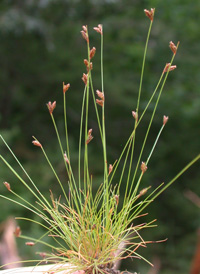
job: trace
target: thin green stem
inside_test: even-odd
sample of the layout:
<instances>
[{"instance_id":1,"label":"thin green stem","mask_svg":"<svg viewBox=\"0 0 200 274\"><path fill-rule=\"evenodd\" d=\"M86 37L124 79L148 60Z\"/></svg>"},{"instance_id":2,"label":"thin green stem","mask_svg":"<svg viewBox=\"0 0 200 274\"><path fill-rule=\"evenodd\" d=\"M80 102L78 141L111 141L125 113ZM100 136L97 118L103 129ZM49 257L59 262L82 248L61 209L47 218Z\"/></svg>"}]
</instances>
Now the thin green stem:
<instances>
[{"instance_id":1,"label":"thin green stem","mask_svg":"<svg viewBox=\"0 0 200 274\"><path fill-rule=\"evenodd\" d=\"M105 102L102 107L102 127L103 143L104 160L104 180L107 184L107 172L108 174L107 165L107 160L106 143L106 139L105 122ZM102 32L101 39L101 87L103 94L104 92L104 79L103 62L103 34Z\"/></svg>"},{"instance_id":2,"label":"thin green stem","mask_svg":"<svg viewBox=\"0 0 200 274\"><path fill-rule=\"evenodd\" d=\"M79 142L79 151L78 166L79 183L79 189L81 189L81 153L82 137L83 125L84 111L85 103L86 93L87 89L85 85L83 96L82 105L81 116L80 127Z\"/></svg>"},{"instance_id":3,"label":"thin green stem","mask_svg":"<svg viewBox=\"0 0 200 274\"><path fill-rule=\"evenodd\" d=\"M149 133L154 117L156 112L157 108L159 102L165 85L169 72L169 69L168 72L166 74L160 89L160 91L158 95L158 97L155 104L151 117L145 136L142 146L141 150L140 151L140 155L139 155L137 163L133 177L130 189L130 194L128 198L129 200L134 183L135 179L138 169L143 153L146 143ZM138 189L140 182L141 177L140 176L137 186L134 190L134 194L135 196L136 192ZM173 55L171 61L171 65L175 56ZM164 72L163 73L164 75ZM162 77L161 78L162 80ZM158 88L158 85L157 86Z\"/></svg>"},{"instance_id":4,"label":"thin green stem","mask_svg":"<svg viewBox=\"0 0 200 274\"><path fill-rule=\"evenodd\" d=\"M57 180L60 186L66 200L67 202L68 200L68 198L62 183L61 182L55 170L48 157L43 147L41 148L44 155L49 165Z\"/></svg>"},{"instance_id":5,"label":"thin green stem","mask_svg":"<svg viewBox=\"0 0 200 274\"><path fill-rule=\"evenodd\" d=\"M150 104L155 96L158 89L161 83L161 81L163 77L164 74L162 73L157 85L153 93L140 117L139 120L135 126L126 143L121 153L114 170L113 170L111 178L109 182L109 186L110 185L114 177L115 173L115 172L118 168L119 163L120 163L125 152L128 145L132 140L132 138L135 138L135 135L137 127L138 127L142 120L144 116L150 105Z\"/></svg>"},{"instance_id":6,"label":"thin green stem","mask_svg":"<svg viewBox=\"0 0 200 274\"><path fill-rule=\"evenodd\" d=\"M85 113L85 145L84 162L84 191L86 195L87 189L87 182L88 184L90 180L89 171L88 154L88 146L87 142L88 136L88 125L89 107L89 94L90 88L89 90L90 84L90 48L89 42L87 43L88 59L88 70L87 79L86 92L86 96Z\"/></svg>"},{"instance_id":7,"label":"thin green stem","mask_svg":"<svg viewBox=\"0 0 200 274\"><path fill-rule=\"evenodd\" d=\"M163 124L157 136L153 146L148 157L146 161L146 165L148 165L148 163L154 151L158 141L163 130L165 126L165 124Z\"/></svg>"},{"instance_id":8,"label":"thin green stem","mask_svg":"<svg viewBox=\"0 0 200 274\"><path fill-rule=\"evenodd\" d=\"M94 105L97 119L99 130L102 142L103 144L103 138L102 129L101 125L98 111L96 102L95 98L95 94L92 80L92 74L90 74L90 83L93 99Z\"/></svg>"},{"instance_id":9,"label":"thin green stem","mask_svg":"<svg viewBox=\"0 0 200 274\"><path fill-rule=\"evenodd\" d=\"M65 160L64 156L64 152L60 137L55 120L54 119L53 114L51 114L52 121L55 129L58 141L60 148L60 149L62 156L67 172L69 180L69 184L73 187L74 187L74 189L77 194L77 199L78 197L80 201L80 199L79 194L75 180L72 169L71 168L71 164L68 165ZM68 199L63 187L62 185L62 187L63 193L67 201L68 201ZM78 204L76 202L77 208L79 208ZM56 175L56 172L55 173Z\"/></svg>"},{"instance_id":10,"label":"thin green stem","mask_svg":"<svg viewBox=\"0 0 200 274\"><path fill-rule=\"evenodd\" d=\"M63 95L64 111L64 116L65 132L66 139L67 153L67 157L69 161L70 164L70 158L69 143L68 131L67 120L66 105L66 94L64 91ZM69 180L71 181L71 170L69 176L70 176Z\"/></svg>"},{"instance_id":11,"label":"thin green stem","mask_svg":"<svg viewBox=\"0 0 200 274\"><path fill-rule=\"evenodd\" d=\"M200 159L200 154L198 155L182 169L175 177L160 190L153 196L153 198L142 207L141 206L140 210L137 210L137 213L134 214L134 217L138 216L147 206L151 203L162 193L172 184L182 175L193 165Z\"/></svg>"},{"instance_id":12,"label":"thin green stem","mask_svg":"<svg viewBox=\"0 0 200 274\"><path fill-rule=\"evenodd\" d=\"M138 98L137 103L136 112L139 116L139 108L141 93L142 89L143 79L145 64L147 51L148 47L149 39L150 35L153 22L154 21L150 21L150 24L148 32L146 41L145 46L143 60L141 74L139 87Z\"/></svg>"},{"instance_id":13,"label":"thin green stem","mask_svg":"<svg viewBox=\"0 0 200 274\"><path fill-rule=\"evenodd\" d=\"M42 204L45 206L44 202L39 198L39 197L33 190L21 177L10 165L2 156L1 154L0 157L2 160L6 165L12 172L22 183L37 199ZM46 203L46 200L45 201ZM49 203L48 204L49 206Z\"/></svg>"},{"instance_id":14,"label":"thin green stem","mask_svg":"<svg viewBox=\"0 0 200 274\"><path fill-rule=\"evenodd\" d=\"M46 203L49 207L50 205L47 200L44 196L39 190L38 188L33 181L29 175L26 171L25 169L20 162L14 153L11 149L10 147L5 140L1 134L0 137L6 146L9 151L16 161L27 177L33 186L42 198ZM2 155L1 158L3 159Z\"/></svg>"},{"instance_id":15,"label":"thin green stem","mask_svg":"<svg viewBox=\"0 0 200 274\"><path fill-rule=\"evenodd\" d=\"M17 201L7 197L3 195L0 195L0 197L5 199L18 205L29 210L31 212L32 212L40 217L42 217L41 214L40 214L36 211L29 207Z\"/></svg>"}]
</instances>

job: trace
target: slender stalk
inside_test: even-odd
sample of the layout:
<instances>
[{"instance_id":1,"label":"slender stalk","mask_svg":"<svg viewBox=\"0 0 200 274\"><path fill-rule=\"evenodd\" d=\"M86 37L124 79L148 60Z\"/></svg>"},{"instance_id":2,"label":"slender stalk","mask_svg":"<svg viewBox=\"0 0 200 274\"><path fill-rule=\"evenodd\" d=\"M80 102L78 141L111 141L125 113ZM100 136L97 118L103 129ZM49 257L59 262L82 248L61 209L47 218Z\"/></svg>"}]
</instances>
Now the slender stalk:
<instances>
[{"instance_id":1,"label":"slender stalk","mask_svg":"<svg viewBox=\"0 0 200 274\"><path fill-rule=\"evenodd\" d=\"M105 122L105 104L103 104L102 109L102 127L103 143L104 160L104 180L107 184L107 172L108 174L107 165L107 160L106 143L106 139ZM103 63L103 34L102 32L101 39L101 87L103 94L104 92L104 80Z\"/></svg>"},{"instance_id":2,"label":"slender stalk","mask_svg":"<svg viewBox=\"0 0 200 274\"><path fill-rule=\"evenodd\" d=\"M66 141L67 151L67 155L70 162L70 158L69 145L68 131L67 120L66 105L66 94L64 91L63 95L63 99L64 105L63 103L64 107L63 105L64 109L64 119L65 129Z\"/></svg>"},{"instance_id":3,"label":"slender stalk","mask_svg":"<svg viewBox=\"0 0 200 274\"><path fill-rule=\"evenodd\" d=\"M12 199L0 194L0 197L7 200L20 206L30 211L31 212L32 212L40 217L42 216L38 213L38 212L27 206L13 199Z\"/></svg>"},{"instance_id":4,"label":"slender stalk","mask_svg":"<svg viewBox=\"0 0 200 274\"><path fill-rule=\"evenodd\" d=\"M158 104L160 100L161 96L162 93L169 73L169 69L168 72L166 74L160 89L160 91L157 98L153 111L151 117L145 136L142 146L141 151L140 149L140 154L138 158L137 164L135 170L131 184L130 191L131 194L131 190L132 191L135 179L138 169L141 159L146 143L149 133L154 117L157 109ZM173 55L170 63L172 64L174 59L175 55ZM136 186L138 187L134 190L134 196L138 188L140 183ZM139 179L139 183L141 181L141 176ZM164 75L164 72L163 73Z\"/></svg>"},{"instance_id":5,"label":"slender stalk","mask_svg":"<svg viewBox=\"0 0 200 274\"><path fill-rule=\"evenodd\" d=\"M94 105L97 119L99 130L102 142L103 144L103 140L102 127L100 121L99 115L96 102L95 99L95 95L92 79L92 73L90 76L90 82L92 94Z\"/></svg>"},{"instance_id":6,"label":"slender stalk","mask_svg":"<svg viewBox=\"0 0 200 274\"><path fill-rule=\"evenodd\" d=\"M154 91L145 108L137 123L134 128L129 137L121 153L114 170L112 173L111 180L110 178L109 185L110 185L114 177L115 173L115 172L118 168L119 165L126 150L128 145L132 140L132 138L135 138L136 132L137 127L138 127L141 122L153 99L154 98L159 87L164 74L162 73L160 78Z\"/></svg>"},{"instance_id":7,"label":"slender stalk","mask_svg":"<svg viewBox=\"0 0 200 274\"><path fill-rule=\"evenodd\" d=\"M44 155L48 163L56 178L60 186L66 200L68 201L68 198L62 183L61 182L55 170L48 157L43 147L41 148Z\"/></svg>"},{"instance_id":8,"label":"slender stalk","mask_svg":"<svg viewBox=\"0 0 200 274\"><path fill-rule=\"evenodd\" d=\"M35 196L37 200L41 202L40 203L44 205L45 206L44 202L39 198L39 197L32 189L22 178L10 165L0 154L0 157L2 160L6 165L12 172L22 183L34 196L34 198Z\"/></svg>"},{"instance_id":9,"label":"slender stalk","mask_svg":"<svg viewBox=\"0 0 200 274\"><path fill-rule=\"evenodd\" d=\"M153 198L138 210L137 211L134 216L136 217L137 216L152 202L162 193L171 185L181 176L193 165L200 159L200 154L199 154L178 173L175 177L160 190L153 196Z\"/></svg>"},{"instance_id":10,"label":"slender stalk","mask_svg":"<svg viewBox=\"0 0 200 274\"><path fill-rule=\"evenodd\" d=\"M10 147L5 140L1 134L0 137L8 149L9 151L16 161L27 177L33 186L45 202L48 206L49 204L47 200L44 196L39 190L38 188L33 181L29 175L26 171L25 169L20 162L14 153L11 149ZM2 159L4 158L0 155L0 156Z\"/></svg>"},{"instance_id":11,"label":"slender stalk","mask_svg":"<svg viewBox=\"0 0 200 274\"><path fill-rule=\"evenodd\" d=\"M64 107L63 105L64 111L64 116L65 132L66 141L67 151L67 157L69 161L70 164L70 158L69 143L68 131L67 120L66 105L66 94L64 91L63 96L63 103ZM70 169L69 180L70 182L71 180L71 171Z\"/></svg>"},{"instance_id":12,"label":"slender stalk","mask_svg":"<svg viewBox=\"0 0 200 274\"><path fill-rule=\"evenodd\" d=\"M143 60L141 74L139 87L138 98L137 103L136 112L138 115L139 117L139 110L140 100L142 88L143 80L144 71L145 67L146 56L148 47L149 39L150 35L153 22L154 21L150 21L150 24L148 32L146 41L145 46L143 58Z\"/></svg>"},{"instance_id":13,"label":"slender stalk","mask_svg":"<svg viewBox=\"0 0 200 274\"><path fill-rule=\"evenodd\" d=\"M80 127L79 142L79 151L78 166L79 183L79 189L81 189L81 153L82 137L83 126L84 110L85 103L86 93L87 89L85 85L83 96L82 105L81 116Z\"/></svg>"},{"instance_id":14,"label":"slender stalk","mask_svg":"<svg viewBox=\"0 0 200 274\"><path fill-rule=\"evenodd\" d=\"M71 166L69 163L69 167L67 164L64 157L64 152L60 137L55 120L54 121L53 113L51 116L52 120L56 133L62 156L67 172L69 179L69 184L73 187L74 187L75 190L77 194L77 198L78 196L80 200L80 198L78 194L79 193L77 187L73 173L72 168L71 170ZM62 183L60 183L60 185L62 189L64 195L66 199L67 200L68 200L67 196L62 185ZM76 205L77 203L77 208L79 208L77 202ZM49 163L50 165L50 162Z\"/></svg>"},{"instance_id":15,"label":"slender stalk","mask_svg":"<svg viewBox=\"0 0 200 274\"><path fill-rule=\"evenodd\" d=\"M84 191L86 195L87 189L87 181L89 184L90 179L89 172L88 153L88 146L87 142L88 134L88 124L89 106L89 99L90 75L90 50L89 41L87 44L88 58L89 68L88 68L86 92L86 96L85 113L85 145L84 162Z\"/></svg>"},{"instance_id":16,"label":"slender stalk","mask_svg":"<svg viewBox=\"0 0 200 274\"><path fill-rule=\"evenodd\" d=\"M148 164L150 159L156 146L160 136L163 130L165 125L163 124L157 136L153 146L147 159L145 163L147 166ZM133 196L135 196L138 190L141 180L143 176L143 172L141 172L141 174L137 183L134 189Z\"/></svg>"}]
</instances>

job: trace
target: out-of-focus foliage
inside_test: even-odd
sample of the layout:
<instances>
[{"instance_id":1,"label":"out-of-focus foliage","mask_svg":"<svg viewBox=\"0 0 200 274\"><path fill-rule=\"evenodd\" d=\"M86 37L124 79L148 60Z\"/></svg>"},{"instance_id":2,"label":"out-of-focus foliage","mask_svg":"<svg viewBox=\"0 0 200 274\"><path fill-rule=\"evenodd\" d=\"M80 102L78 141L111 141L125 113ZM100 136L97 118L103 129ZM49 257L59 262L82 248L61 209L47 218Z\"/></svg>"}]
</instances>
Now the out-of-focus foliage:
<instances>
[{"instance_id":1,"label":"out-of-focus foliage","mask_svg":"<svg viewBox=\"0 0 200 274\"><path fill-rule=\"evenodd\" d=\"M104 27L104 72L107 121L106 120L108 150L110 162L114 162L119 156L121 150L133 126L131 111L135 109L145 40L149 23L143 12L144 8L156 7L156 12L148 52L142 96L142 109L150 96L166 62L170 62L171 54L168 45L169 41L181 42L175 62L177 69L170 74L155 120L144 156L145 160L161 123L163 114L168 115L170 118L153 158L149 165L144 186L156 186L163 181L167 181L171 178L200 151L200 95L199 91L200 81L200 68L199 63L200 41L199 22L200 2L196 0L190 5L187 0L142 0L103 0L28 0L24 1L0 0L0 9L0 132L6 139L40 188L48 195L48 189L57 190L54 178L38 151L31 146L31 136L35 135L48 150L48 153L64 180L63 168L59 161L60 157L49 115L45 104L49 101L57 100L56 118L62 132L62 81L71 82L71 87L68 93L68 119L71 149L75 164L77 160L77 152L81 101L83 89L82 74L85 70L83 60L86 56L86 45L80 34L81 26L87 24L90 31L90 44L98 49L94 61L93 77L96 88L100 88L100 53L99 36L91 29L101 22ZM200 169L198 163L160 197L149 209L149 219L158 218L158 228L152 230L152 234L142 235L151 240L170 238L166 243L149 246L144 253L149 260L159 257L161 264L160 273L188 273L195 246L196 230L200 224L199 211L183 194L189 189L200 195ZM7 181L23 195L27 195L23 187L1 163L0 167L1 193L7 194L2 185L3 181ZM2 222L8 215L18 216L26 213L25 209L1 200L0 205L5 209L1 213ZM130 270L146 274L149 266L142 262L135 260L129 264ZM97 152L93 154L93 174L99 182L100 171ZM138 132L136 152L138 152L149 117L147 113L143 126ZM14 167L19 170L1 142L0 150ZM25 223L22 228L32 233L38 233L32 225ZM91 118L90 123L95 130L95 119ZM29 200L34 202L33 196ZM23 246L20 253L24 253Z\"/></svg>"}]
</instances>

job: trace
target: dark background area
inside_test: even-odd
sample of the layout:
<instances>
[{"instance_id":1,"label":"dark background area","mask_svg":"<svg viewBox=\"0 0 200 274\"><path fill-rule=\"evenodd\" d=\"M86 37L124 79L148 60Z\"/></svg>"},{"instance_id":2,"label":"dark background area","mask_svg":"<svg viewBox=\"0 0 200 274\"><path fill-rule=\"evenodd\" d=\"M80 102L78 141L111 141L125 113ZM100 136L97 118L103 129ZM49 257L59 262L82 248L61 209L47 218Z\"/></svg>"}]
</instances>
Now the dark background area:
<instances>
[{"instance_id":1,"label":"dark background area","mask_svg":"<svg viewBox=\"0 0 200 274\"><path fill-rule=\"evenodd\" d=\"M36 136L45 147L58 172L62 175L61 160L56 138L46 106L47 101L57 101L55 117L62 133L63 129L62 90L62 82L70 82L71 87L67 95L69 135L72 161L76 165L78 156L78 143L81 103L84 85L81 80L82 74L85 70L83 60L87 55L85 42L81 36L80 31L83 24L89 26L91 47L96 46L97 52L94 60L93 79L95 89L100 89L100 37L91 29L101 23L104 27L104 74L106 101L106 125L109 162L114 162L119 156L133 126L131 113L136 107L143 53L149 22L142 10L156 7L155 18L149 43L140 109L144 108L154 89L164 66L172 58L168 45L171 40L175 43L181 42L175 61L177 69L170 73L153 125L145 152L147 156L162 122L162 116L167 114L170 118L151 161L142 185L155 187L163 181L167 182L200 152L200 94L199 90L200 80L199 54L200 50L200 2L195 0L191 3L187 0L154 0L150 1L128 0L83 0L32 0L18 1L0 0L0 132L12 148L39 188L48 196L50 188L59 194L54 177L39 150L31 145L32 135ZM157 219L158 227L146 232L142 235L149 240L169 239L166 243L149 245L147 249L139 251L150 261L159 260L161 265L159 273L188 273L196 244L196 232L200 224L199 208L184 196L189 189L200 196L200 166L198 162L149 207L147 220ZM3 185L4 180L8 182L23 196L34 202L33 198L1 162L0 167L0 192L5 195L9 195ZM11 216L28 215L27 211L13 204L1 199L0 206L3 210L0 216L0 222ZM123 264L123 268L142 273L148 273L151 267L141 260L134 260ZM92 171L97 180L101 175L98 153L92 152ZM30 224L24 223L21 228L26 234L39 235L41 231ZM143 126L138 134L138 152L144 136L145 127L148 123L150 112L148 112L143 121ZM0 153L18 170L17 165L2 143L0 143ZM18 243L21 256L26 259L34 254L35 250L28 255L30 248L25 247L21 239ZM95 124L95 118L91 117L90 123Z\"/></svg>"}]
</instances>

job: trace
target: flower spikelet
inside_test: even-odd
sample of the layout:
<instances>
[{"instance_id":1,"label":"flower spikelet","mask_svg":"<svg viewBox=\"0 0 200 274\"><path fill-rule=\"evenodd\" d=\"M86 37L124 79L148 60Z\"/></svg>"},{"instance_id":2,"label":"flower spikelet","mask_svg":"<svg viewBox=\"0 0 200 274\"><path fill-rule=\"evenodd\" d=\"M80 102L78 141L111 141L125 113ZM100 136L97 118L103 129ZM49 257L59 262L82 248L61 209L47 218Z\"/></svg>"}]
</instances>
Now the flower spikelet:
<instances>
[{"instance_id":1,"label":"flower spikelet","mask_svg":"<svg viewBox=\"0 0 200 274\"><path fill-rule=\"evenodd\" d=\"M92 129L89 129L88 134L87 141L86 139L86 144L90 144L89 143L93 138L92 133Z\"/></svg>"},{"instance_id":2,"label":"flower spikelet","mask_svg":"<svg viewBox=\"0 0 200 274\"><path fill-rule=\"evenodd\" d=\"M114 195L116 202L117 207L119 203L119 195L115 195L115 197Z\"/></svg>"},{"instance_id":3,"label":"flower spikelet","mask_svg":"<svg viewBox=\"0 0 200 274\"><path fill-rule=\"evenodd\" d=\"M137 122L138 120L138 113L134 111L132 111L132 115Z\"/></svg>"},{"instance_id":4,"label":"flower spikelet","mask_svg":"<svg viewBox=\"0 0 200 274\"><path fill-rule=\"evenodd\" d=\"M163 124L164 126L167 122L169 118L169 117L164 115L163 118Z\"/></svg>"},{"instance_id":5,"label":"flower spikelet","mask_svg":"<svg viewBox=\"0 0 200 274\"><path fill-rule=\"evenodd\" d=\"M96 48L94 46L90 51L90 58L91 60L94 56L96 52Z\"/></svg>"},{"instance_id":6,"label":"flower spikelet","mask_svg":"<svg viewBox=\"0 0 200 274\"><path fill-rule=\"evenodd\" d=\"M144 9L144 11L147 17L153 22L154 16L155 8L151 8L151 10Z\"/></svg>"},{"instance_id":7,"label":"flower spikelet","mask_svg":"<svg viewBox=\"0 0 200 274\"><path fill-rule=\"evenodd\" d=\"M33 145L40 147L41 149L42 147L42 146L40 142L36 140L34 140L32 141Z\"/></svg>"},{"instance_id":8,"label":"flower spikelet","mask_svg":"<svg viewBox=\"0 0 200 274\"><path fill-rule=\"evenodd\" d=\"M103 107L104 103L104 101L102 100L96 99L96 103L102 107Z\"/></svg>"},{"instance_id":9,"label":"flower spikelet","mask_svg":"<svg viewBox=\"0 0 200 274\"><path fill-rule=\"evenodd\" d=\"M90 64L87 59L84 59L84 64L86 65L87 71L88 73L90 69L91 71L93 69L93 65L91 61Z\"/></svg>"},{"instance_id":10,"label":"flower spikelet","mask_svg":"<svg viewBox=\"0 0 200 274\"><path fill-rule=\"evenodd\" d=\"M113 167L111 163L109 166L109 173L108 174L110 175L113 169Z\"/></svg>"},{"instance_id":11,"label":"flower spikelet","mask_svg":"<svg viewBox=\"0 0 200 274\"><path fill-rule=\"evenodd\" d=\"M63 93L64 93L70 88L70 84L68 83L69 84L65 84L63 81Z\"/></svg>"},{"instance_id":12,"label":"flower spikelet","mask_svg":"<svg viewBox=\"0 0 200 274\"><path fill-rule=\"evenodd\" d=\"M147 167L144 161L143 163L142 161L141 166L141 170L143 174L147 171Z\"/></svg>"},{"instance_id":13,"label":"flower spikelet","mask_svg":"<svg viewBox=\"0 0 200 274\"><path fill-rule=\"evenodd\" d=\"M169 46L174 55L176 54L177 50L177 46L175 46L175 45L171 40L169 43Z\"/></svg>"},{"instance_id":14,"label":"flower spikelet","mask_svg":"<svg viewBox=\"0 0 200 274\"><path fill-rule=\"evenodd\" d=\"M87 42L88 44L89 40L88 33L87 28L88 27L83 25L82 28L83 30L81 32L82 36Z\"/></svg>"},{"instance_id":15,"label":"flower spikelet","mask_svg":"<svg viewBox=\"0 0 200 274\"><path fill-rule=\"evenodd\" d=\"M146 188L142 189L139 193L139 196L141 196L145 194L146 194L146 193L148 190L148 188Z\"/></svg>"},{"instance_id":16,"label":"flower spikelet","mask_svg":"<svg viewBox=\"0 0 200 274\"><path fill-rule=\"evenodd\" d=\"M176 65L171 65L171 63L167 63L165 66L164 71L163 69L163 73L168 72L168 70L171 71L175 69L176 69Z\"/></svg>"},{"instance_id":17,"label":"flower spikelet","mask_svg":"<svg viewBox=\"0 0 200 274\"><path fill-rule=\"evenodd\" d=\"M11 191L11 188L9 183L8 182L4 182L4 184L8 191Z\"/></svg>"},{"instance_id":18,"label":"flower spikelet","mask_svg":"<svg viewBox=\"0 0 200 274\"><path fill-rule=\"evenodd\" d=\"M88 75L84 73L83 72L82 81L83 81L85 85L87 85Z\"/></svg>"},{"instance_id":19,"label":"flower spikelet","mask_svg":"<svg viewBox=\"0 0 200 274\"><path fill-rule=\"evenodd\" d=\"M64 158L67 164L69 164L69 160L67 156L66 151L64 154Z\"/></svg>"},{"instance_id":20,"label":"flower spikelet","mask_svg":"<svg viewBox=\"0 0 200 274\"><path fill-rule=\"evenodd\" d=\"M101 99L96 99L96 103L100 105L102 107L103 107L105 99L104 94L104 93L98 90L96 90L96 92L97 96Z\"/></svg>"},{"instance_id":21,"label":"flower spikelet","mask_svg":"<svg viewBox=\"0 0 200 274\"><path fill-rule=\"evenodd\" d=\"M26 242L25 244L28 246L34 246L36 244L33 242Z\"/></svg>"},{"instance_id":22,"label":"flower spikelet","mask_svg":"<svg viewBox=\"0 0 200 274\"><path fill-rule=\"evenodd\" d=\"M104 101L104 93L98 90L96 90L96 93L98 97Z\"/></svg>"},{"instance_id":23,"label":"flower spikelet","mask_svg":"<svg viewBox=\"0 0 200 274\"><path fill-rule=\"evenodd\" d=\"M20 237L21 233L21 230L19 226L17 226L14 232L14 234L16 237Z\"/></svg>"},{"instance_id":24,"label":"flower spikelet","mask_svg":"<svg viewBox=\"0 0 200 274\"><path fill-rule=\"evenodd\" d=\"M49 101L47 105L47 106L49 110L50 115L52 115L53 112L56 106L56 102L55 100L52 104L51 101Z\"/></svg>"},{"instance_id":25,"label":"flower spikelet","mask_svg":"<svg viewBox=\"0 0 200 274\"><path fill-rule=\"evenodd\" d=\"M93 28L94 30L102 35L103 34L102 25L100 24L98 24L98 27L95 27Z\"/></svg>"}]
</instances>

